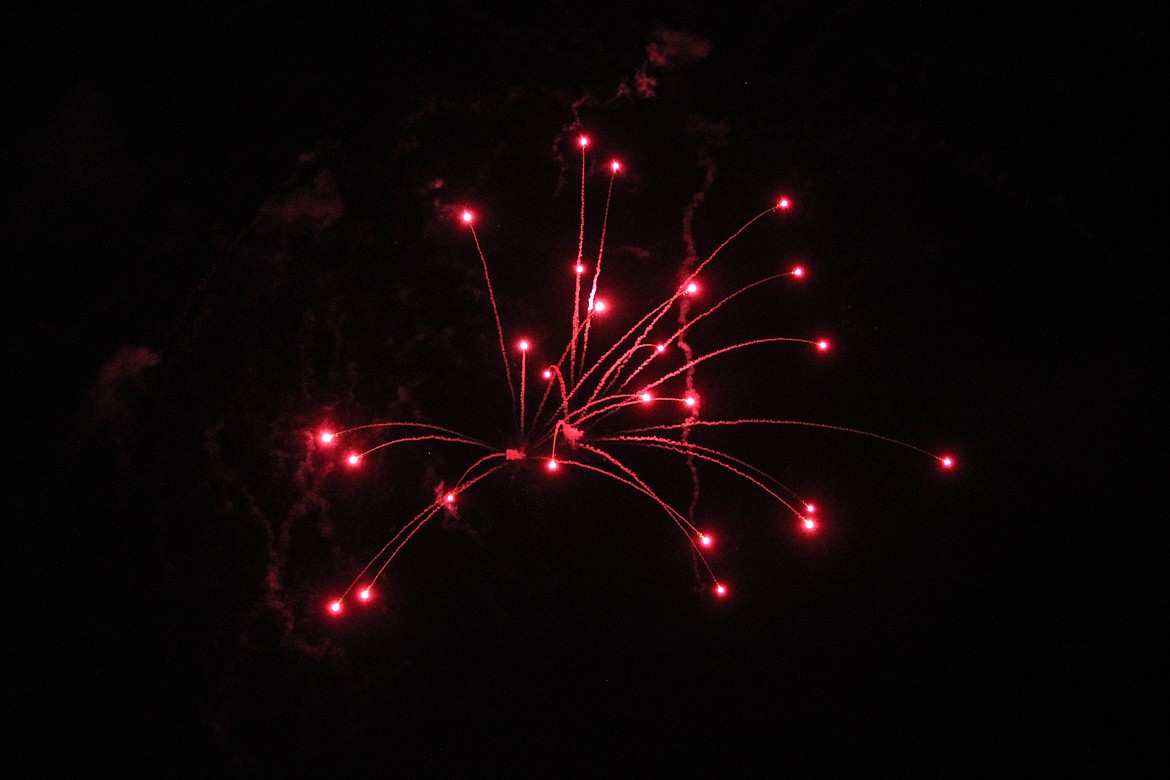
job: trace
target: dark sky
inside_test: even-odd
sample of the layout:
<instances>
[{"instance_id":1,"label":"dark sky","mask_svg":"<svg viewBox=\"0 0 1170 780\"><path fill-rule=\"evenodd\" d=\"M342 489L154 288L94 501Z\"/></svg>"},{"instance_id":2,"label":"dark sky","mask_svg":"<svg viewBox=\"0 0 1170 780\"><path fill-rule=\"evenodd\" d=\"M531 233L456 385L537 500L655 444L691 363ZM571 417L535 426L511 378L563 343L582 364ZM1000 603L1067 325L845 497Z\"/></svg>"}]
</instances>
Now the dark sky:
<instances>
[{"instance_id":1,"label":"dark sky","mask_svg":"<svg viewBox=\"0 0 1170 780\"><path fill-rule=\"evenodd\" d=\"M721 773L748 767L821 773L1110 770L1152 765L1153 642L1166 628L1152 591L1159 488L1165 474L1165 349L1158 198L1165 154L1155 117L1165 94L1152 7L1077 3L1055 15L1005 4L955 12L866 3L604 9L552 3L518 14L475 3L365 12L323 3L242 3L227 7L5 11L11 69L3 221L8 408L9 652L14 768L256 775ZM703 275L708 300L802 260L812 273L747 295L692 334L700 353L754 337L831 335L835 350L824 359L787 345L755 348L699 367L704 417L801 419L858 428L960 458L953 474L907 448L821 429L706 431L700 440L749 460L822 505L824 527L810 539L760 490L704 469L696 516L720 536L711 564L734 591L718 602L678 529L645 498L579 469L548 480L536 467L507 471L420 532L386 573L376 603L332 620L322 609L389 537L471 462L460 448L401 450L349 474L310 440L315 427L404 419L440 424L511 447L507 393L479 257L455 210L473 205L507 337L529 334L546 360L565 343L578 224L580 162L572 141L582 128L594 139L587 185L586 248L596 247L611 155L623 159L605 236L614 325L631 322L674 288L693 241L700 259L783 192L797 208L754 224ZM685 511L692 485L679 458L630 455L642 475Z\"/></svg>"}]
</instances>

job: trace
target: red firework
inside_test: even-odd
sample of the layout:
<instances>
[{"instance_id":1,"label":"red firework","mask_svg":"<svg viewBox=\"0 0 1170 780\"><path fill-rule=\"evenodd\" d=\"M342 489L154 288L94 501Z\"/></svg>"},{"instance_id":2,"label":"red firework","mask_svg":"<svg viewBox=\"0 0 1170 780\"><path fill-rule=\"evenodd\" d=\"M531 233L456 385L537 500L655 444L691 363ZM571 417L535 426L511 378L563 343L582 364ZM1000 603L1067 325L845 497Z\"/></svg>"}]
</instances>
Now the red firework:
<instances>
[{"instance_id":1,"label":"red firework","mask_svg":"<svg viewBox=\"0 0 1170 780\"><path fill-rule=\"evenodd\" d=\"M472 462L447 491L409 520L369 560L344 591L327 602L328 613L341 616L347 599L370 603L375 586L394 559L427 522L481 482L514 464L541 463L550 479L566 468L576 468L612 480L653 500L684 535L709 578L711 594L722 599L729 595L729 585L716 576L706 555L714 546L714 534L695 525L693 519L671 505L640 475L611 451L612 445L641 447L715 465L761 490L780 505L803 534L815 535L823 526L814 506L764 471L728 452L690 442L689 433L697 428L751 426L806 426L874 438L929 457L945 470L956 466L953 454L935 454L911 444L864 430L817 422L765 418L701 420L699 395L692 389L695 366L730 352L768 345L797 345L823 354L831 349L828 338L768 337L729 344L697 355L683 342L687 331L743 294L770 281L804 279L809 271L803 264L756 280L725 296L695 316L679 315L677 327L663 325L668 314L696 301L702 272L732 242L765 216L789 214L794 206L787 194L743 224L682 279L677 288L595 358L589 359L592 322L607 311L606 301L598 296L612 188L623 164L613 159L597 253L588 287L581 286L587 267L584 254L586 153L591 139L579 136L582 167L578 253L572 268L574 283L570 335L557 360L540 369L543 387L534 411L528 411L529 338L514 341L520 364L510 357L486 258L475 229L476 214L470 209L461 210L460 219L469 230L482 270L496 326L504 376L512 401L518 446L505 448L447 427L413 422L378 422L337 430L318 431L319 444L334 447L341 438L377 432L382 440L366 449L349 451L343 456L348 467L357 468L370 455L390 446L431 441L483 450L487 453ZM634 405L659 407L675 416L674 422L622 428L619 411ZM672 345L685 353L683 365L671 368L666 364ZM682 389L672 388L679 376L686 380Z\"/></svg>"}]
</instances>

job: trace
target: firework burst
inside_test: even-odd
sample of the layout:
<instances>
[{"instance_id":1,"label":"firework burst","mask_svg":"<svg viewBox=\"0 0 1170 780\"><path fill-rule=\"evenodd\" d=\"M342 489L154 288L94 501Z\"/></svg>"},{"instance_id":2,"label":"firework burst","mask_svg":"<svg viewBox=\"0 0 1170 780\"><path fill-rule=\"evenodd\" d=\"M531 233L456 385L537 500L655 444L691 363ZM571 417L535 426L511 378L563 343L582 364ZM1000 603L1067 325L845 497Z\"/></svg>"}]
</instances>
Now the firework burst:
<instances>
[{"instance_id":1,"label":"firework burst","mask_svg":"<svg viewBox=\"0 0 1170 780\"><path fill-rule=\"evenodd\" d=\"M743 296L768 283L804 281L809 271L801 265L754 280L699 310L704 289L703 273L727 247L760 220L783 217L795 207L790 196L781 196L738 228L701 261L685 268L677 286L607 347L589 343L596 323L606 316L608 306L601 282L610 203L622 163L612 159L596 256L585 257L586 162L590 141L584 134L577 139L581 160L580 221L576 260L572 263L573 289L567 342L554 359L537 363L535 342L521 334L508 338L500 316L487 258L476 230L476 213L468 207L458 212L480 262L494 320L501 365L500 378L508 387L514 430L509 442L494 442L444 426L408 421L373 422L342 429L321 429L314 434L321 446L339 449L346 467L356 470L386 448L423 443L469 451L466 469L376 551L343 591L327 600L327 612L339 616L348 603L368 603L391 563L434 516L453 511L465 494L506 469L537 464L550 480L572 468L621 485L649 499L677 527L693 551L711 594L724 598L731 586L717 575L709 560L718 536L693 518L698 494L698 463L712 464L773 499L801 533L813 535L822 527L815 503L784 485L769 473L727 451L694 443L690 434L699 429L730 429L755 426L803 426L873 438L929 457L943 470L955 467L955 459L876 433L828 423L773 418L705 419L694 379L697 366L735 351L766 348L799 348L817 358L831 351L831 342L823 336L774 336L728 343L698 354L685 339L690 332ZM680 510L626 461L625 448L638 448L685 460L693 480L694 496L689 511ZM661 414L656 424L646 424L648 414Z\"/></svg>"}]
</instances>

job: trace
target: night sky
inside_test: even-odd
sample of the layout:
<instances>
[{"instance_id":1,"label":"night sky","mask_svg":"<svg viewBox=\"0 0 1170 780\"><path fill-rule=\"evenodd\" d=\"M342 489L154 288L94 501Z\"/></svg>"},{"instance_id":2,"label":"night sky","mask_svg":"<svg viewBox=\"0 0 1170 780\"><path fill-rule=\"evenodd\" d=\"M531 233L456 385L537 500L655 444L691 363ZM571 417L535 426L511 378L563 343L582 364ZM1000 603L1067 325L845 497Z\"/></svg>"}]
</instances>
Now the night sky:
<instances>
[{"instance_id":1,"label":"night sky","mask_svg":"<svg viewBox=\"0 0 1170 780\"><path fill-rule=\"evenodd\" d=\"M1156 641L1167 633L1163 600L1152 595L1165 474L1164 137L1155 118L1166 95L1152 7L1077 3L1055 15L1008 4L947 13L893 4L641 4L618 11L553 2L520 14L477 3L431 4L418 13L255 2L227 6L6 10L8 85L3 226L7 565L8 775L145 771L154 775L719 775L751 770L808 774L1106 772L1163 765L1166 748L1154 738ZM742 457L820 504L823 526L811 537L762 490L702 465L695 517L720 540L708 560L733 591L721 601L678 528L644 496L578 468L550 477L535 463L501 472L422 529L386 571L374 603L333 618L324 607L395 532L472 462L465 447L402 447L349 472L313 431L387 420L428 422L515 447L495 325L476 246L456 215L472 206L508 340L527 335L547 362L568 337L581 188L577 133L593 138L586 179L585 256L597 248L611 156L623 160L607 224L603 281L613 311L590 335L596 350L673 291L692 245L700 260L783 193L796 208L758 221L705 270L699 310L746 283L803 262L809 277L768 283L693 329L697 352L771 335L834 340L830 356L788 344L755 347L697 367L703 417L806 420L859 429L959 458L953 473L912 449L823 429L776 427L696 432L694 440ZM621 450L642 476L685 513L693 487L681 457Z\"/></svg>"}]
</instances>

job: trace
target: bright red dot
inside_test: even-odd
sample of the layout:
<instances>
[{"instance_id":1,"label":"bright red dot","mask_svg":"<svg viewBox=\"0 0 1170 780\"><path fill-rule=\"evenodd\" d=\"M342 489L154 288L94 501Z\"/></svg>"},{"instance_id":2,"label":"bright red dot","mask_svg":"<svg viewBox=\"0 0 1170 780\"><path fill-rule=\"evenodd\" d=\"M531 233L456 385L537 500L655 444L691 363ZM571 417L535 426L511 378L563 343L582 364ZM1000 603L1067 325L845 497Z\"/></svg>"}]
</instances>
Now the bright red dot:
<instances>
[{"instance_id":1,"label":"bright red dot","mask_svg":"<svg viewBox=\"0 0 1170 780\"><path fill-rule=\"evenodd\" d=\"M543 373L543 378L547 379L551 379L553 375L553 373L551 369L546 369Z\"/></svg>"},{"instance_id":2,"label":"bright red dot","mask_svg":"<svg viewBox=\"0 0 1170 780\"><path fill-rule=\"evenodd\" d=\"M955 465L955 461L953 457L949 455L943 455L939 460L942 467L946 469L952 469Z\"/></svg>"},{"instance_id":3,"label":"bright red dot","mask_svg":"<svg viewBox=\"0 0 1170 780\"><path fill-rule=\"evenodd\" d=\"M660 353L664 352L666 348L664 344L659 344L657 345L656 346L656 350L659 354Z\"/></svg>"},{"instance_id":4,"label":"bright red dot","mask_svg":"<svg viewBox=\"0 0 1170 780\"><path fill-rule=\"evenodd\" d=\"M791 271L791 275L797 278L801 278L806 274L805 269L801 266L798 265L793 267Z\"/></svg>"},{"instance_id":5,"label":"bright red dot","mask_svg":"<svg viewBox=\"0 0 1170 780\"><path fill-rule=\"evenodd\" d=\"M830 346L829 341L825 339L821 339L816 342L817 349L823 352L829 350Z\"/></svg>"},{"instance_id":6,"label":"bright red dot","mask_svg":"<svg viewBox=\"0 0 1170 780\"><path fill-rule=\"evenodd\" d=\"M371 592L369 588L365 588L359 592L359 598L363 601L369 601L371 597Z\"/></svg>"},{"instance_id":7,"label":"bright red dot","mask_svg":"<svg viewBox=\"0 0 1170 780\"><path fill-rule=\"evenodd\" d=\"M448 493L445 497L445 501L448 503L453 503L455 500L455 495L452 493Z\"/></svg>"},{"instance_id":8,"label":"bright red dot","mask_svg":"<svg viewBox=\"0 0 1170 780\"><path fill-rule=\"evenodd\" d=\"M698 290L698 286L695 282L691 282L685 286L685 292L688 294L695 294Z\"/></svg>"},{"instance_id":9,"label":"bright red dot","mask_svg":"<svg viewBox=\"0 0 1170 780\"><path fill-rule=\"evenodd\" d=\"M526 340L521 340L518 344L519 349L522 351L527 351L529 348L529 342Z\"/></svg>"},{"instance_id":10,"label":"bright red dot","mask_svg":"<svg viewBox=\"0 0 1170 780\"><path fill-rule=\"evenodd\" d=\"M654 397L648 392L643 392L640 396L641 401L645 403L649 403Z\"/></svg>"},{"instance_id":11,"label":"bright red dot","mask_svg":"<svg viewBox=\"0 0 1170 780\"><path fill-rule=\"evenodd\" d=\"M599 299L594 302L593 310L599 313L603 313L606 309L607 305L605 301Z\"/></svg>"},{"instance_id":12,"label":"bright red dot","mask_svg":"<svg viewBox=\"0 0 1170 780\"><path fill-rule=\"evenodd\" d=\"M699 540L700 544L704 547L711 547L713 544L713 539L710 535L706 534L699 534Z\"/></svg>"},{"instance_id":13,"label":"bright red dot","mask_svg":"<svg viewBox=\"0 0 1170 780\"><path fill-rule=\"evenodd\" d=\"M611 163L611 170L615 173L621 170L622 164L617 160L613 160Z\"/></svg>"},{"instance_id":14,"label":"bright red dot","mask_svg":"<svg viewBox=\"0 0 1170 780\"><path fill-rule=\"evenodd\" d=\"M697 405L698 401L697 397L693 395L689 395L684 399L685 404L689 407L693 407Z\"/></svg>"},{"instance_id":15,"label":"bright red dot","mask_svg":"<svg viewBox=\"0 0 1170 780\"><path fill-rule=\"evenodd\" d=\"M578 139L579 146L583 149L589 145L590 141L588 137L584 135L580 135Z\"/></svg>"},{"instance_id":16,"label":"bright red dot","mask_svg":"<svg viewBox=\"0 0 1170 780\"><path fill-rule=\"evenodd\" d=\"M811 532L816 530L817 526L816 521L812 518L808 517L804 517L801 521L802 527L806 532Z\"/></svg>"},{"instance_id":17,"label":"bright red dot","mask_svg":"<svg viewBox=\"0 0 1170 780\"><path fill-rule=\"evenodd\" d=\"M792 205L791 201L787 196L782 196L777 203L777 208L781 210L789 210Z\"/></svg>"},{"instance_id":18,"label":"bright red dot","mask_svg":"<svg viewBox=\"0 0 1170 780\"><path fill-rule=\"evenodd\" d=\"M335 438L335 434L328 431L324 431L320 433L319 439L322 444L332 444Z\"/></svg>"},{"instance_id":19,"label":"bright red dot","mask_svg":"<svg viewBox=\"0 0 1170 780\"><path fill-rule=\"evenodd\" d=\"M474 220L474 213L469 210L464 210L461 215L462 221L466 224L471 224Z\"/></svg>"},{"instance_id":20,"label":"bright red dot","mask_svg":"<svg viewBox=\"0 0 1170 780\"><path fill-rule=\"evenodd\" d=\"M583 274L585 270L585 265L578 263L575 267L575 271L578 275Z\"/></svg>"},{"instance_id":21,"label":"bright red dot","mask_svg":"<svg viewBox=\"0 0 1170 780\"><path fill-rule=\"evenodd\" d=\"M546 467L550 472L558 469L559 465L558 461L554 459L550 458L546 463Z\"/></svg>"},{"instance_id":22,"label":"bright red dot","mask_svg":"<svg viewBox=\"0 0 1170 780\"><path fill-rule=\"evenodd\" d=\"M714 588L714 592L717 596L722 597L726 596L728 592L728 588L724 585L720 583L717 583Z\"/></svg>"},{"instance_id":23,"label":"bright red dot","mask_svg":"<svg viewBox=\"0 0 1170 780\"><path fill-rule=\"evenodd\" d=\"M355 453L351 453L347 458L347 462L351 467L355 467L360 464L361 460L361 456Z\"/></svg>"},{"instance_id":24,"label":"bright red dot","mask_svg":"<svg viewBox=\"0 0 1170 780\"><path fill-rule=\"evenodd\" d=\"M342 603L340 599L337 599L330 603L329 608L330 612L334 614L339 614L342 610Z\"/></svg>"},{"instance_id":25,"label":"bright red dot","mask_svg":"<svg viewBox=\"0 0 1170 780\"><path fill-rule=\"evenodd\" d=\"M812 514L816 513L816 506L811 503L807 503L805 508L807 513Z\"/></svg>"}]
</instances>

